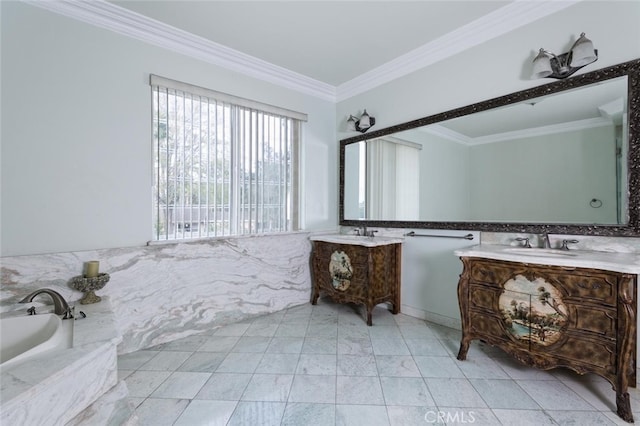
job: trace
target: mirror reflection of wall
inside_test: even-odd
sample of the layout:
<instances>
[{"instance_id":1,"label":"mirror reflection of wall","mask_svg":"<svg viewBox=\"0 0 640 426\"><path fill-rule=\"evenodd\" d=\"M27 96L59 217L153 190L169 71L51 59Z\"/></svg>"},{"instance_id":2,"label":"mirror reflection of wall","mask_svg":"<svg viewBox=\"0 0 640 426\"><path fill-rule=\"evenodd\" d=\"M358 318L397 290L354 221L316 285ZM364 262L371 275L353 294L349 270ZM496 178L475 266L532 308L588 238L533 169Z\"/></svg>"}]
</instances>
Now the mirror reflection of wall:
<instances>
[{"instance_id":1,"label":"mirror reflection of wall","mask_svg":"<svg viewBox=\"0 0 640 426\"><path fill-rule=\"evenodd\" d=\"M366 159L358 152L358 182L348 183L355 161L345 163L345 219L454 222L490 222L620 224L627 223L627 153L629 149L627 114L627 76L579 88L392 134L366 142ZM350 150L361 150L365 142L345 145L346 158L355 157ZM349 186L367 189L363 200L361 190L357 200L348 193ZM400 147L414 146L413 151L400 161Z\"/></svg>"}]
</instances>

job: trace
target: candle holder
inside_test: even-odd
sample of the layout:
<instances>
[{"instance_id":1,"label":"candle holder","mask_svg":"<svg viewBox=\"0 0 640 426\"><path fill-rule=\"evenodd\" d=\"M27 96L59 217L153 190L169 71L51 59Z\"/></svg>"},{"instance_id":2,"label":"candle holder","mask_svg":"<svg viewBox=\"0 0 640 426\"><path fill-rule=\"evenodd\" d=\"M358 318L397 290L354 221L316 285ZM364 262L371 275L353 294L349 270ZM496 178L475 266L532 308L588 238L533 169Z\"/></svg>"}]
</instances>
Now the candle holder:
<instances>
[{"instance_id":1,"label":"candle holder","mask_svg":"<svg viewBox=\"0 0 640 426\"><path fill-rule=\"evenodd\" d=\"M109 280L110 278L109 274L105 273L101 273L96 277L88 278L84 276L78 276L71 279L71 283L72 287L85 293L84 297L80 301L81 304L93 304L101 301L101 297L96 295L95 291L103 288Z\"/></svg>"}]
</instances>

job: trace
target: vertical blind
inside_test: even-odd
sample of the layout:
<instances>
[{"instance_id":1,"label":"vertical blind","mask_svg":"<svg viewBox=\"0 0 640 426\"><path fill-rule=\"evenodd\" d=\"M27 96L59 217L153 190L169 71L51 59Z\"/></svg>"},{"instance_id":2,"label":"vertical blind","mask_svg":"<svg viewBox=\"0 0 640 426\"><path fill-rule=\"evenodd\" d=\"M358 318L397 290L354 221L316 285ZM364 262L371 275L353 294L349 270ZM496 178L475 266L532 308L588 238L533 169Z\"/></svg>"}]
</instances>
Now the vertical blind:
<instances>
[{"instance_id":1,"label":"vertical blind","mask_svg":"<svg viewBox=\"0 0 640 426\"><path fill-rule=\"evenodd\" d=\"M298 154L301 122L307 115L152 75L150 81L152 89L153 123L154 195L153 228L154 240L169 240L190 238L284 232L297 229L297 184Z\"/></svg>"}]
</instances>

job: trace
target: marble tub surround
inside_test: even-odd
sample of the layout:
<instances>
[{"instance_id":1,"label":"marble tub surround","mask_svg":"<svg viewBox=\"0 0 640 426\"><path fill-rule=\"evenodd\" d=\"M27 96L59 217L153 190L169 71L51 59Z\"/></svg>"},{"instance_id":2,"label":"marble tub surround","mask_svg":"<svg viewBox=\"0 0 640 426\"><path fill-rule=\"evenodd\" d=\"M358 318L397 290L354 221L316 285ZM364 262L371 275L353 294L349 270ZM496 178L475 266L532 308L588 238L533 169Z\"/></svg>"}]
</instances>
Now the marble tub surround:
<instances>
[{"instance_id":1,"label":"marble tub surround","mask_svg":"<svg viewBox=\"0 0 640 426\"><path fill-rule=\"evenodd\" d=\"M114 312L116 326L123 338L118 349L119 353L127 353L256 316L266 314L308 302L311 289L308 259L310 251L309 233L299 232L279 235L225 238L163 244L157 243L149 246L2 258L2 284L0 288L0 306L14 305L21 297L38 288L47 287L59 292L68 300L79 300L83 295L69 286L69 279L82 273L83 262L99 258L101 271L110 274L109 284L96 293L100 296L109 296Z\"/></svg>"},{"instance_id":2,"label":"marble tub surround","mask_svg":"<svg viewBox=\"0 0 640 426\"><path fill-rule=\"evenodd\" d=\"M116 329L111 304L107 297L102 302L82 308L87 318L65 321L74 321L73 348L44 353L18 364L0 370L0 394L2 401L2 409L0 415L0 425L58 425L65 424L117 384L117 345L121 342L121 337ZM4 315L15 314L17 310Z\"/></svg>"}]
</instances>

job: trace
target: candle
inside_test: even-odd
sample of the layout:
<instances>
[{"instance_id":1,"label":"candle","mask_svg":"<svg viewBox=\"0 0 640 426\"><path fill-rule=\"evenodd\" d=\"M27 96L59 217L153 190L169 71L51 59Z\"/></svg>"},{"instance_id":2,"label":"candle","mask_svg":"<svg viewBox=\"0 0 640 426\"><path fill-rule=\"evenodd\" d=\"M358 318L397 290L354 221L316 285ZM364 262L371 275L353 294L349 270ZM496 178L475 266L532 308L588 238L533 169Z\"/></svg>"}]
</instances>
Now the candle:
<instances>
[{"instance_id":1,"label":"candle","mask_svg":"<svg viewBox=\"0 0 640 426\"><path fill-rule=\"evenodd\" d=\"M99 261L89 261L87 262L86 263L86 270L85 277L88 278L94 278L98 276L99 272Z\"/></svg>"}]
</instances>

